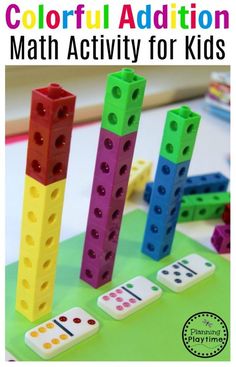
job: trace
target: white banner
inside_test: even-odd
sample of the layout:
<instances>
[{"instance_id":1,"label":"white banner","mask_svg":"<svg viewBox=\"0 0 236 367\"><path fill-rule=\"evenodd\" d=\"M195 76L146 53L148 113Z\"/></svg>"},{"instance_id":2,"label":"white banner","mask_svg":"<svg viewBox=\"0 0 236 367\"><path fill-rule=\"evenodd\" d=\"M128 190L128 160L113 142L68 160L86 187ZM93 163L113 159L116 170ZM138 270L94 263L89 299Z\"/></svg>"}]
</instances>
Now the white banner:
<instances>
[{"instance_id":1,"label":"white banner","mask_svg":"<svg viewBox=\"0 0 236 367\"><path fill-rule=\"evenodd\" d=\"M2 35L5 41L3 58L5 64L55 64L53 63L75 65L82 64L100 65L109 64L161 64L166 65L183 64L230 64L231 43L230 39L232 19L232 1L191 1L187 0L177 1L123 1L119 0L95 1L87 0L83 2L74 1L32 1L20 0L14 2L2 1L1 21Z\"/></svg>"}]
</instances>

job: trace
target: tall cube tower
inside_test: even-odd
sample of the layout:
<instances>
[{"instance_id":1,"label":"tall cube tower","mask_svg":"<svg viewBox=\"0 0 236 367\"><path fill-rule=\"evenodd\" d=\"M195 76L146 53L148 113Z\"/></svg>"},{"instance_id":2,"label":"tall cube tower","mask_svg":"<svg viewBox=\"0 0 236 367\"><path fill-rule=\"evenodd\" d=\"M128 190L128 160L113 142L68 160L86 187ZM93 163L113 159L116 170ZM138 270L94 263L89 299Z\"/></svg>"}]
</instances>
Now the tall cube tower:
<instances>
[{"instance_id":1,"label":"tall cube tower","mask_svg":"<svg viewBox=\"0 0 236 367\"><path fill-rule=\"evenodd\" d=\"M24 196L20 251L17 286L16 303L16 309L28 319L34 321L50 312L52 307L55 274L63 204L72 128L75 103L75 96L61 88L59 84L51 84L47 87L33 90L32 96L29 135Z\"/></svg>"},{"instance_id":2,"label":"tall cube tower","mask_svg":"<svg viewBox=\"0 0 236 367\"><path fill-rule=\"evenodd\" d=\"M109 75L107 81L105 100L94 175L86 233L80 277L96 289L111 280L115 258L119 234L124 206L130 171L140 117L146 82L144 78L136 74L130 69L125 69Z\"/></svg>"},{"instance_id":3,"label":"tall cube tower","mask_svg":"<svg viewBox=\"0 0 236 367\"><path fill-rule=\"evenodd\" d=\"M191 111L187 106L182 106L181 108L168 111L165 124L159 159L152 191L142 247L142 252L154 259L158 260L170 254L181 202L181 198L183 193L187 174L194 147L201 116Z\"/></svg>"}]
</instances>

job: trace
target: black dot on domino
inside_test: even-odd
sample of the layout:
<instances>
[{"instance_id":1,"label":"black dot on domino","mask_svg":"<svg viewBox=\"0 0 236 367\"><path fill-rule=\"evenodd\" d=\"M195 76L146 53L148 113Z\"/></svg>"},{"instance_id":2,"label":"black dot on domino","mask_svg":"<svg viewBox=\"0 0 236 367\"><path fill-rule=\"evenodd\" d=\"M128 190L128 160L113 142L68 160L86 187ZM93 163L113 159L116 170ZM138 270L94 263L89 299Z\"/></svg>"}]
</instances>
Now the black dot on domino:
<instances>
[{"instance_id":1,"label":"black dot on domino","mask_svg":"<svg viewBox=\"0 0 236 367\"><path fill-rule=\"evenodd\" d=\"M186 276L191 277L193 276L193 274L188 272L187 274L186 272Z\"/></svg>"},{"instance_id":2,"label":"black dot on domino","mask_svg":"<svg viewBox=\"0 0 236 367\"><path fill-rule=\"evenodd\" d=\"M180 283L182 283L182 280L178 278L177 279L176 277L175 282L179 284Z\"/></svg>"},{"instance_id":3,"label":"black dot on domino","mask_svg":"<svg viewBox=\"0 0 236 367\"><path fill-rule=\"evenodd\" d=\"M174 263L173 268L178 269L179 267L179 265L175 264Z\"/></svg>"},{"instance_id":4,"label":"black dot on domino","mask_svg":"<svg viewBox=\"0 0 236 367\"><path fill-rule=\"evenodd\" d=\"M169 274L170 273L166 270L164 270L161 272L165 275Z\"/></svg>"},{"instance_id":5,"label":"black dot on domino","mask_svg":"<svg viewBox=\"0 0 236 367\"><path fill-rule=\"evenodd\" d=\"M177 276L180 276L182 274L180 272L176 271L173 273Z\"/></svg>"}]
</instances>

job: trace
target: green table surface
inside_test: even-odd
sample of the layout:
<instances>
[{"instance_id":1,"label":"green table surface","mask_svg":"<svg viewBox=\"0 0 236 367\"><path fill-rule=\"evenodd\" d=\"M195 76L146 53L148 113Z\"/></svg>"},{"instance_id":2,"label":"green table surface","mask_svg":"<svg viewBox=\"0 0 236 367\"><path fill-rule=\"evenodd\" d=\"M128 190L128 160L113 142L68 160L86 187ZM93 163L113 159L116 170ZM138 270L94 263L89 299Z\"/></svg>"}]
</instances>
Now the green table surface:
<instances>
[{"instance_id":1,"label":"green table surface","mask_svg":"<svg viewBox=\"0 0 236 367\"><path fill-rule=\"evenodd\" d=\"M136 210L124 216L122 226L112 282L96 290L79 279L80 267L84 236L83 234L64 241L60 246L59 252L53 310L51 314L35 323L31 323L21 315L15 311L15 298L17 267L17 263L6 266L6 349L13 354L20 360L27 361L38 361L42 359L24 344L24 335L27 330L40 323L75 306L82 307L100 321L100 329L97 334L66 351L51 360L56 361L181 361L196 361L202 359L192 355L185 348L182 341L182 328L187 319L195 313L206 311L215 313L223 319L229 328L230 314L230 266L229 262L217 254L209 250L190 238L176 231L172 254L158 262L141 253L140 248L145 224L146 214L140 210ZM192 253L197 253L212 261L216 266L216 272L210 277L182 293L178 294L161 285L163 296L158 300L121 321L114 320L96 305L97 297L116 286L138 275L144 275L157 284L156 272L161 268L178 259ZM225 361L229 360L229 341L224 350L210 360Z\"/></svg>"}]
</instances>

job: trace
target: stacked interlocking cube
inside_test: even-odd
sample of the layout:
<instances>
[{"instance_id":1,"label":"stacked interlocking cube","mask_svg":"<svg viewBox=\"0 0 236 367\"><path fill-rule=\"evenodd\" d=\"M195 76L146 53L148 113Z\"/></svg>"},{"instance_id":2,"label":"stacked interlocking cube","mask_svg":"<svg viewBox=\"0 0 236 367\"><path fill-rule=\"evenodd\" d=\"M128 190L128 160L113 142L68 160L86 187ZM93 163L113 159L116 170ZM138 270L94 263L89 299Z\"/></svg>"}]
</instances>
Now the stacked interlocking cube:
<instances>
[{"instance_id":1,"label":"stacked interlocking cube","mask_svg":"<svg viewBox=\"0 0 236 367\"><path fill-rule=\"evenodd\" d=\"M200 115L191 111L187 106L182 106L181 108L168 111L163 135L159 159L150 200L150 205L147 218L146 226L142 248L142 252L156 260L158 260L168 255L171 251L172 244L179 212L180 205L188 170L194 147L200 121Z\"/></svg>"},{"instance_id":2,"label":"stacked interlocking cube","mask_svg":"<svg viewBox=\"0 0 236 367\"><path fill-rule=\"evenodd\" d=\"M16 302L16 309L32 322L50 312L52 307L54 284L60 229L69 154L75 102L75 96L61 88L58 84L51 84L47 87L33 90L32 97L27 159L22 226Z\"/></svg>"},{"instance_id":3,"label":"stacked interlocking cube","mask_svg":"<svg viewBox=\"0 0 236 367\"><path fill-rule=\"evenodd\" d=\"M92 286L97 288L111 280L112 276L118 240L128 183L133 154L135 145L145 88L146 82L144 78L136 74L130 69L124 69L119 72L113 73L108 76L102 122L97 153L93 184L84 247L81 270L81 278Z\"/></svg>"},{"instance_id":4,"label":"stacked interlocking cube","mask_svg":"<svg viewBox=\"0 0 236 367\"><path fill-rule=\"evenodd\" d=\"M190 176L186 179L186 182L184 188L184 195L204 194L214 192L223 192L227 191L228 185L230 180L220 172L215 172L210 174L205 174ZM152 192L153 182L148 182L146 185L143 198L148 203L150 202L151 192Z\"/></svg>"},{"instance_id":5,"label":"stacked interlocking cube","mask_svg":"<svg viewBox=\"0 0 236 367\"><path fill-rule=\"evenodd\" d=\"M230 203L226 204L224 210L222 217L222 219L225 224L223 225L216 225L214 229L213 233L211 237L211 242L214 247L218 253L224 254L226 253L230 253Z\"/></svg>"}]
</instances>

